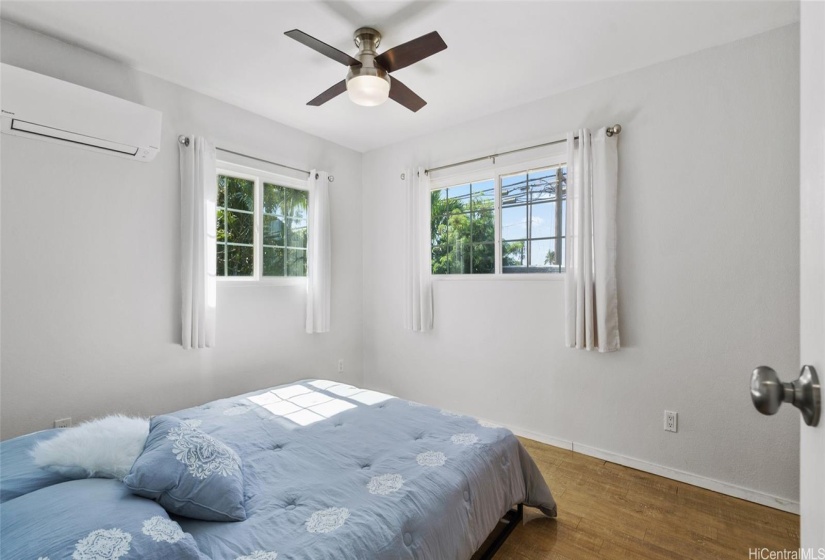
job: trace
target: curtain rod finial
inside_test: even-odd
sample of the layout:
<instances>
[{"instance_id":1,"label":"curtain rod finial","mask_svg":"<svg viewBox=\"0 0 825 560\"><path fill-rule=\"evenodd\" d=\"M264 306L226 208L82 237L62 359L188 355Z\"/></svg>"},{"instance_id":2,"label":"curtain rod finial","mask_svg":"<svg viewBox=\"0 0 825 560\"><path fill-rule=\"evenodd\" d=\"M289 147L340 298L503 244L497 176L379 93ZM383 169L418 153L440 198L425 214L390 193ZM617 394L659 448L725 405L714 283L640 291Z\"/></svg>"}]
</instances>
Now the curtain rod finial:
<instances>
[{"instance_id":1,"label":"curtain rod finial","mask_svg":"<svg viewBox=\"0 0 825 560\"><path fill-rule=\"evenodd\" d=\"M606 133L607 136L610 137L621 132L622 128L620 124L615 124L614 126L610 127L607 128Z\"/></svg>"}]
</instances>

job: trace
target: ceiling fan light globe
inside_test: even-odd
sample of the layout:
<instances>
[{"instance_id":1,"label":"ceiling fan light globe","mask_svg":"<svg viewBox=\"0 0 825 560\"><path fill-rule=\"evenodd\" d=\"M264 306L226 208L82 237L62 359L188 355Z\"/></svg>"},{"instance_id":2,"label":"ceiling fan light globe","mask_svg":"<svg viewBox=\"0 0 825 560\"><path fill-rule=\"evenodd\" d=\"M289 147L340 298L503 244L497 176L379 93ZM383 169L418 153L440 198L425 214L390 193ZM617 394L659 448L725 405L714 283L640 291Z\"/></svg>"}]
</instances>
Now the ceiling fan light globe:
<instances>
[{"instance_id":1,"label":"ceiling fan light globe","mask_svg":"<svg viewBox=\"0 0 825 560\"><path fill-rule=\"evenodd\" d=\"M352 77L347 80L347 90L350 100L355 103L362 106L378 106L385 102L389 97L390 85L389 78L372 75L361 75Z\"/></svg>"}]
</instances>

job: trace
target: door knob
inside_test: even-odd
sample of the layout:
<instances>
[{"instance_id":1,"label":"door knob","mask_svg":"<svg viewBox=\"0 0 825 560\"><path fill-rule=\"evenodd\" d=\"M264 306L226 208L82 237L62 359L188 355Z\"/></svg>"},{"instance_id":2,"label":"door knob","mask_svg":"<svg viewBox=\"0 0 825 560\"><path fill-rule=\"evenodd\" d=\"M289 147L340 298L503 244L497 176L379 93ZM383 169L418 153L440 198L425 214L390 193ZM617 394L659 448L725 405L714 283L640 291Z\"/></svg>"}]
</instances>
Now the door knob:
<instances>
[{"instance_id":1,"label":"door knob","mask_svg":"<svg viewBox=\"0 0 825 560\"><path fill-rule=\"evenodd\" d=\"M806 424L810 426L817 426L821 413L821 400L820 385L817 373L813 366L804 365L798 378L791 382L781 382L775 370L766 366L759 366L753 372L751 378L751 394L754 405L759 412L768 415L776 414L783 402L791 403L800 410Z\"/></svg>"}]
</instances>

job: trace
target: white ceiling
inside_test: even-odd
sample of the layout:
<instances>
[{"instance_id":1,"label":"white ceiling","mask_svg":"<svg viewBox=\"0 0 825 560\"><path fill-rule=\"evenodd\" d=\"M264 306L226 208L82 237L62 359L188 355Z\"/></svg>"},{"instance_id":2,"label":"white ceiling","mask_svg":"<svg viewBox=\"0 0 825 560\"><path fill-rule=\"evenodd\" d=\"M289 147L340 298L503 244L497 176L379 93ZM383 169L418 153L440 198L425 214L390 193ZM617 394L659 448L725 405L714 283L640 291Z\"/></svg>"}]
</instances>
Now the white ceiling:
<instances>
[{"instance_id":1,"label":"white ceiling","mask_svg":"<svg viewBox=\"0 0 825 560\"><path fill-rule=\"evenodd\" d=\"M481 2L319 2L306 0L286 2L26 2L2 1L1 17L106 55L144 71L358 151L367 151L625 72L799 21L799 7L796 1L762 2L727 1L669 2L525 2L504 0ZM356 53L351 32L369 24L383 33L381 51L437 29L449 48L395 74L429 103L416 114L391 101L375 108L357 107L344 94L321 107L308 107L305 103L344 77L347 69L282 34L296 27L350 54Z\"/></svg>"}]
</instances>

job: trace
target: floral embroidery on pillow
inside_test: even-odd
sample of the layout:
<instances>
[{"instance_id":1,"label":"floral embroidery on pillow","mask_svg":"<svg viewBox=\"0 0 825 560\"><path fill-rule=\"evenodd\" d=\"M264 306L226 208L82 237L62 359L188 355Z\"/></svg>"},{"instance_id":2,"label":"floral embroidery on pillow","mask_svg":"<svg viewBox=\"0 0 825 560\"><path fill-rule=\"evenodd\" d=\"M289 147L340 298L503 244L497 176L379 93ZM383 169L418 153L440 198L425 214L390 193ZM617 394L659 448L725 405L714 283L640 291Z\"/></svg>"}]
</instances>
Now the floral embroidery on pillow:
<instances>
[{"instance_id":1,"label":"floral embroidery on pillow","mask_svg":"<svg viewBox=\"0 0 825 560\"><path fill-rule=\"evenodd\" d=\"M190 474L199 479L204 479L215 473L225 476L235 473L240 469L240 460L234 451L205 433L184 423L169 430L167 438L173 441L173 451L177 459L186 465Z\"/></svg>"}]
</instances>

